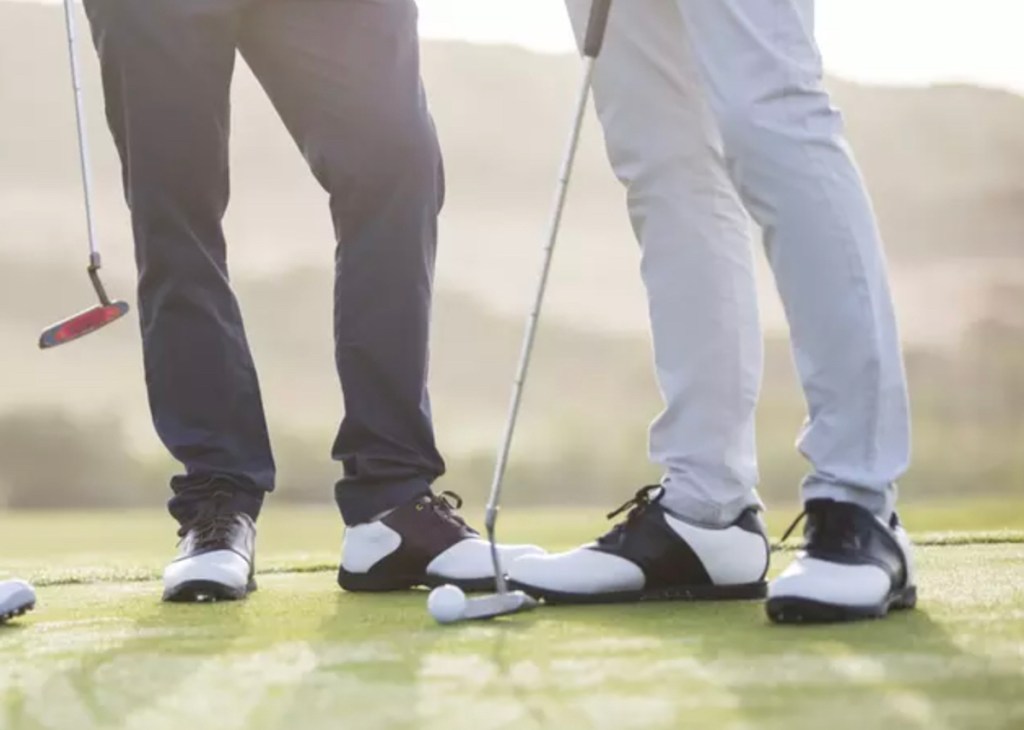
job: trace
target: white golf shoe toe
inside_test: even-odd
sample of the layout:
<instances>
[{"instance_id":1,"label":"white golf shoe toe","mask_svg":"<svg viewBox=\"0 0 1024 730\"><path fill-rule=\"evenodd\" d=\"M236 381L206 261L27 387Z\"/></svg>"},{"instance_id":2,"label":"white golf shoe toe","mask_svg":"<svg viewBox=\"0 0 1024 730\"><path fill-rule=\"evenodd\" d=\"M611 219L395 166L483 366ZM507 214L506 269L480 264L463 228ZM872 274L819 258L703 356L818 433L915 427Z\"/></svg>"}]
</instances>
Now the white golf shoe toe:
<instances>
[{"instance_id":1,"label":"white golf shoe toe","mask_svg":"<svg viewBox=\"0 0 1024 730\"><path fill-rule=\"evenodd\" d=\"M18 580L0 581L0 624L31 610L35 607L37 599L34 588L26 582Z\"/></svg>"}]
</instances>

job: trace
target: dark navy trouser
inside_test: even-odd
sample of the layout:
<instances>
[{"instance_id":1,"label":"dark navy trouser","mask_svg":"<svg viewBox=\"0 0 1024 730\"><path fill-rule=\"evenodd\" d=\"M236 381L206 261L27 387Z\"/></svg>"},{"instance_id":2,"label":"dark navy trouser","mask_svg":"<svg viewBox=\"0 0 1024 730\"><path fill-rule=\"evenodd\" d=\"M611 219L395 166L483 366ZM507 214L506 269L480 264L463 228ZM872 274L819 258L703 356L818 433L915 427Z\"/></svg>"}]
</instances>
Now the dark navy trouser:
<instances>
[{"instance_id":1,"label":"dark navy trouser","mask_svg":"<svg viewBox=\"0 0 1024 730\"><path fill-rule=\"evenodd\" d=\"M157 433L187 472L172 480L171 514L185 522L212 492L230 492L237 507L256 517L265 494L274 489L275 471L257 378L236 300L229 285L222 220L228 201L229 90L237 49L252 68L329 198L338 241L335 298L336 361L345 396L345 412L332 453L345 469L335 491L345 521L356 524L426 491L445 466L435 446L426 384L429 319L439 209L444 195L441 157L420 79L416 11L414 0L85 0L101 64L108 120L122 161L124 187L131 214L139 276L138 293L149 400Z\"/></svg>"}]
</instances>

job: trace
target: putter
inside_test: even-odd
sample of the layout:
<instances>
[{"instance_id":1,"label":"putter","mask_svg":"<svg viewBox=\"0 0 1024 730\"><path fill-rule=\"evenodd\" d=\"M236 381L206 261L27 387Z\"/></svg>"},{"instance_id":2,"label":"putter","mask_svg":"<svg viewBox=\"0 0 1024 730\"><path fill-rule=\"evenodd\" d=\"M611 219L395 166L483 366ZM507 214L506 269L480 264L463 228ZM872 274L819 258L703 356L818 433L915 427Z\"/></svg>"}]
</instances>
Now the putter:
<instances>
[{"instance_id":1,"label":"putter","mask_svg":"<svg viewBox=\"0 0 1024 730\"><path fill-rule=\"evenodd\" d=\"M81 75L77 60L75 19L72 0L63 0L75 110L80 168L83 188L89 250L89 262L87 270L91 284L99 300L99 304L52 325L41 334L39 345L41 349L48 349L77 339L91 333L124 316L129 310L129 305L123 301L111 301L100 279L101 257L98 247L93 217L90 162L88 154Z\"/></svg>"},{"instance_id":2,"label":"putter","mask_svg":"<svg viewBox=\"0 0 1024 730\"><path fill-rule=\"evenodd\" d=\"M584 71L575 109L572 128L560 172L553 210L544 250L542 267L532 309L528 319L515 379L504 433L499 449L487 507L485 523L496 582L497 593L467 599L461 620L486 619L534 609L539 603L523 591L510 591L502 566L496 542L496 529L503 485L538 327L542 307L547 288L555 246L561 226L569 185L580 140L586 109L592 86L595 63L603 44L612 0L593 0L583 45Z\"/></svg>"}]
</instances>

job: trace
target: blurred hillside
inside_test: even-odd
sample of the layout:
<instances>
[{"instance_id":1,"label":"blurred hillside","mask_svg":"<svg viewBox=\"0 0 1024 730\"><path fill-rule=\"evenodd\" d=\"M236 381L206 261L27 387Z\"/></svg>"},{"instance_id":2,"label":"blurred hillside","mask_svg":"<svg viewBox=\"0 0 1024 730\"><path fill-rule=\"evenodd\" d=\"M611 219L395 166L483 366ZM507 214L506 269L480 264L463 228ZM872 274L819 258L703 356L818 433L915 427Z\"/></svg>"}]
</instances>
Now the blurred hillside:
<instances>
[{"instance_id":1,"label":"blurred hillside","mask_svg":"<svg viewBox=\"0 0 1024 730\"><path fill-rule=\"evenodd\" d=\"M973 316L991 276L1024 280L1024 98L978 88L878 89L829 81L849 122L850 135L873 192L890 254L904 333L915 340L953 345ZM467 292L505 313L519 314L526 300L525 284L535 272L537 240L543 231L579 69L576 58L536 55L519 49L448 43L425 43L424 72L446 156L450 186L439 269L441 285ZM0 144L0 247L46 261L71 251L81 240L81 215L66 57L59 8L0 1L0 105L4 131ZM331 236L323 197L252 76L241 62L235 80L233 106L233 202L228 215L233 271L239 276L297 266L322 266L330 259ZM637 255L624 210L622 190L608 170L597 125L589 119L550 301L553 313L580 327L644 331L644 302L636 271ZM96 161L100 227L113 265L130 272L130 245L115 156L103 119L94 53L84 55L91 136ZM782 317L766 275L763 302L768 326L782 329Z\"/></svg>"},{"instance_id":2,"label":"blurred hillside","mask_svg":"<svg viewBox=\"0 0 1024 730\"><path fill-rule=\"evenodd\" d=\"M43 304L69 313L89 299L82 274L0 259L6 282L0 290L0 336L5 344L3 400L0 404L0 506L53 506L151 504L164 498L162 486L173 467L159 451L146 415L137 330L129 320L63 349L42 353L34 348ZM626 489L658 476L645 461L645 429L658 407L646 338L613 333L597 334L549 322L542 328L511 472L513 503L615 501ZM907 358L915 411L915 467L903 483L905 494L916 499L971 493L1000 494L1020 499L1024 489L1024 286L990 288L983 317L968 330L955 350L908 349ZM239 290L261 376L281 473L281 499L323 502L338 468L326 457L341 406L333 368L330 332L330 274L324 268L242 280ZM440 440L450 460L446 487L480 498L488 482L521 334L521 321L492 313L464 294L444 292L438 296L433 359L433 393ZM803 417L803 404L793 377L787 342L774 336L768 340L766 377L760 411L760 450L765 494L774 501L791 500L804 467L792 446ZM111 279L114 291L127 291L127 280Z\"/></svg>"},{"instance_id":3,"label":"blurred hillside","mask_svg":"<svg viewBox=\"0 0 1024 730\"><path fill-rule=\"evenodd\" d=\"M965 490L1024 495L1024 239L1024 98L965 86L917 90L864 88L831 81L877 204L891 259L917 410L917 462L904 487L911 496L949 495ZM34 349L39 327L89 304L90 291L82 270L85 250L66 55L59 8L0 1L0 398L0 507L148 503L161 500L168 470L148 423L136 328L131 320L68 348L44 354ZM444 216L434 348L433 386L439 433L452 463L447 486L477 495L487 482L513 370L578 70L576 59L455 43L426 43L423 68L446 155L450 190ZM626 218L622 191L607 169L597 124L590 119L553 278L549 308L517 445L512 501L613 501L656 474L644 461L645 426L657 411L635 248ZM282 498L323 500L337 471L326 457L340 407L330 341L330 270L334 251L325 200L249 72L240 64L234 89L233 202L228 217L232 269L259 365L282 474ZM765 275L763 302L770 336L760 439L767 495L791 500L803 466L791 447L804 409L793 379L778 306ZM103 119L95 59L84 53L101 228L111 289L132 300L132 255L116 160Z\"/></svg>"}]
</instances>

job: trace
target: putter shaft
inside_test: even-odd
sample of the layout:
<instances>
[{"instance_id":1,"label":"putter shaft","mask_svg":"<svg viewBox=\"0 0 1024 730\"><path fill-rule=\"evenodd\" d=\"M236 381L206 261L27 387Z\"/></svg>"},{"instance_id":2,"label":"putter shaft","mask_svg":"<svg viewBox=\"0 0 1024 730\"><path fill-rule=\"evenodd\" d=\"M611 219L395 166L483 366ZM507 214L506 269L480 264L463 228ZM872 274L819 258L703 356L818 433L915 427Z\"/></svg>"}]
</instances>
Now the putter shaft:
<instances>
[{"instance_id":1,"label":"putter shaft","mask_svg":"<svg viewBox=\"0 0 1024 730\"><path fill-rule=\"evenodd\" d=\"M559 234L593 80L595 57L586 56L584 74L576 104L571 133L560 171L553 210L544 248L541 272L532 307L528 320L516 372L505 429L499 450L486 512L486 527L491 546L492 559L499 593L507 593L507 587L496 544L496 525L503 485L522 401L525 385L537 334L540 316L549 280L555 246Z\"/></svg>"}]
</instances>

